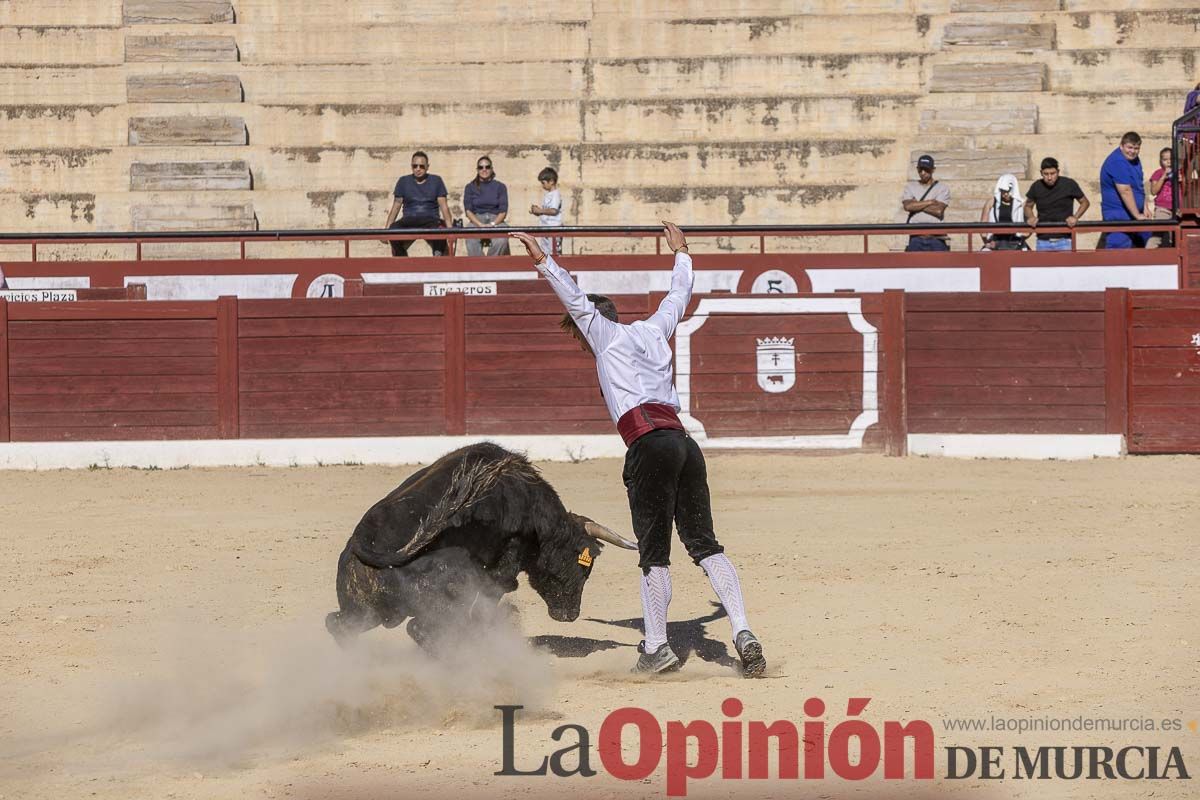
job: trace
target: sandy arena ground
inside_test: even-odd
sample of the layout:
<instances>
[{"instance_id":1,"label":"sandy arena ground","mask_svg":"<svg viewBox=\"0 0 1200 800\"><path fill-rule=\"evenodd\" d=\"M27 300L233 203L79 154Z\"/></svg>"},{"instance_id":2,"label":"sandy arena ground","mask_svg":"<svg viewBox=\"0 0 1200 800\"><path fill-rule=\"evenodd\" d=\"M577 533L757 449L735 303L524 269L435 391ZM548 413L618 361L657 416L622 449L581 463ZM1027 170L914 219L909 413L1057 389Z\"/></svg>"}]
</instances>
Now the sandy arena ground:
<instances>
[{"instance_id":1,"label":"sandy arena ground","mask_svg":"<svg viewBox=\"0 0 1200 800\"><path fill-rule=\"evenodd\" d=\"M576 624L554 623L531 589L516 593L524 637L496 635L469 663L442 668L427 661L400 630L373 630L356 653L339 652L323 629L323 617L334 608L335 560L361 513L412 469L361 467L152 471L110 470L0 474L0 798L221 798L594 797L665 797L664 766L643 782L624 783L606 774L592 751L593 778L502 778L498 702L525 704L516 732L517 766L527 769L560 746L549 733L567 722L588 728L594 748L603 717L623 705L642 706L661 719L721 721L720 701L734 695L746 704L742 719L804 721L802 703L812 695L826 700L830 727L843 719L847 697L872 697L863 717L880 729L884 720L928 720L937 736L936 781L696 781L688 797L791 797L1184 798L1200 792L1200 735L1185 724L1200 717L1196 535L1200 525L1200 458L1170 457L1055 463L738 454L709 456L718 532L741 573L753 628L765 643L771 678L744 682L731 668L728 621L714 617L708 581L676 551L672 639L690 655L681 673L654 682L630 677L640 609L634 556L611 548L600 557ZM1180 746L1191 781L945 780L945 746L1149 745ZM628 519L617 460L541 465L570 508L627 531ZM953 717L1072 717L1182 719L1179 732L947 732L942 720Z\"/></svg>"}]
</instances>

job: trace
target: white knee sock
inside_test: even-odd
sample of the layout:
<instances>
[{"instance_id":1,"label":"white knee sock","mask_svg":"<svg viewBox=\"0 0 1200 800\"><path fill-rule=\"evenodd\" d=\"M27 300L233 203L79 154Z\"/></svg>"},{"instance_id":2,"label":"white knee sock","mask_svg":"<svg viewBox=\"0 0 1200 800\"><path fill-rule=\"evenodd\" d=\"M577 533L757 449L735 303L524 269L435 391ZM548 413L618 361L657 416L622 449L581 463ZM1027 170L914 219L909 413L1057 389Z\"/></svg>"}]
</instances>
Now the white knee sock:
<instances>
[{"instance_id":1,"label":"white knee sock","mask_svg":"<svg viewBox=\"0 0 1200 800\"><path fill-rule=\"evenodd\" d=\"M741 631L749 628L738 575L733 565L723 552L704 558L700 564L708 577L728 616L735 636Z\"/></svg>"},{"instance_id":2,"label":"white knee sock","mask_svg":"<svg viewBox=\"0 0 1200 800\"><path fill-rule=\"evenodd\" d=\"M650 567L648 573L642 576L640 590L643 609L643 617L645 646L646 652L653 652L666 642L668 608L672 594L672 587L668 567Z\"/></svg>"}]
</instances>

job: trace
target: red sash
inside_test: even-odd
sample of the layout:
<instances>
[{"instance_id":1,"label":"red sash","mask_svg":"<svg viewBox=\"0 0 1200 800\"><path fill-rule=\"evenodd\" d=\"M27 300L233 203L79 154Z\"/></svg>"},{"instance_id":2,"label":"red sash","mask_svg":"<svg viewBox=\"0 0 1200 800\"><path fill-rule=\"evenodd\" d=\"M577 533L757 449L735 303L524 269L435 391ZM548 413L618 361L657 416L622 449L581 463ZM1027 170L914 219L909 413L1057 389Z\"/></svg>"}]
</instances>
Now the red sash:
<instances>
[{"instance_id":1,"label":"red sash","mask_svg":"<svg viewBox=\"0 0 1200 800\"><path fill-rule=\"evenodd\" d=\"M628 447L637 439L655 429L664 429L685 430L675 411L671 406L657 403L648 403L636 406L621 416L617 424L618 431Z\"/></svg>"}]
</instances>

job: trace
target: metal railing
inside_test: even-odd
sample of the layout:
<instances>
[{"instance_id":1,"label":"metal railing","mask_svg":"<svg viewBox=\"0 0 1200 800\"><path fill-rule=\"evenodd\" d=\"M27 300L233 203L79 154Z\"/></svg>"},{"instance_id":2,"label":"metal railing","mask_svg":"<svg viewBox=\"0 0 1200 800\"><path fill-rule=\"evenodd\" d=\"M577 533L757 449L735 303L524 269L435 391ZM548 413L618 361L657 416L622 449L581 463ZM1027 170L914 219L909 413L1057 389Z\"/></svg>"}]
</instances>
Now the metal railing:
<instances>
[{"instance_id":1,"label":"metal railing","mask_svg":"<svg viewBox=\"0 0 1200 800\"><path fill-rule=\"evenodd\" d=\"M524 232L538 237L589 238L654 238L656 253L663 253L663 230L657 226L567 226L552 228L533 226L516 226L502 229L453 228L294 230L172 232L137 233L131 232L63 233L0 233L0 245L28 245L31 249L31 261L38 262L38 245L97 244L135 245L135 260L141 261L143 245L199 243L239 243L239 259L246 259L246 244L259 243L342 242L342 258L351 259L351 242L432 239L477 239L514 232ZM1080 222L1073 228L1062 225L1040 225L1035 229L1022 224L956 223L921 224L768 225L751 226L683 226L683 230L694 239L725 237L758 239L758 252L767 253L767 238L861 237L863 253L886 252L888 248L878 246L872 251L872 238L918 235L966 235L966 252L979 250L985 235L993 233L1019 233L1025 235L1053 233L1071 235L1071 251L1079 249L1077 237L1083 234L1137 230L1152 234L1173 231L1179 226L1175 222L1131 220L1118 222ZM1185 182L1185 194L1200 206L1200 186L1192 187L1188 196Z\"/></svg>"},{"instance_id":2,"label":"metal railing","mask_svg":"<svg viewBox=\"0 0 1200 800\"><path fill-rule=\"evenodd\" d=\"M1172 180L1173 194L1173 212L1176 219L1185 215L1200 216L1200 106L1196 106L1175 121L1172 126L1173 172Z\"/></svg>"}]
</instances>

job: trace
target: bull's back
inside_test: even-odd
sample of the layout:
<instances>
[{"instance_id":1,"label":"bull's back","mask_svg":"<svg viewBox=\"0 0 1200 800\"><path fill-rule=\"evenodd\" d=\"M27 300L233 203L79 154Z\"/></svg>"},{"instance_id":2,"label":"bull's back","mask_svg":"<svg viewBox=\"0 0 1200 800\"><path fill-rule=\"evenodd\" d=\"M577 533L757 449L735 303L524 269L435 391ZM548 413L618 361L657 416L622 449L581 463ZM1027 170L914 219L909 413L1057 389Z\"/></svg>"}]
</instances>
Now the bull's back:
<instances>
[{"instance_id":1,"label":"bull's back","mask_svg":"<svg viewBox=\"0 0 1200 800\"><path fill-rule=\"evenodd\" d=\"M463 465L482 461L493 462L515 455L490 441L466 446L450 453L412 474L395 489L368 509L356 527L348 546L364 563L386 566L389 559L411 542L429 512L451 489L456 474ZM449 536L448 546L462 546L468 544L472 535Z\"/></svg>"}]
</instances>

